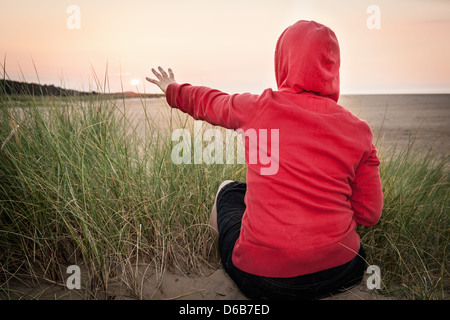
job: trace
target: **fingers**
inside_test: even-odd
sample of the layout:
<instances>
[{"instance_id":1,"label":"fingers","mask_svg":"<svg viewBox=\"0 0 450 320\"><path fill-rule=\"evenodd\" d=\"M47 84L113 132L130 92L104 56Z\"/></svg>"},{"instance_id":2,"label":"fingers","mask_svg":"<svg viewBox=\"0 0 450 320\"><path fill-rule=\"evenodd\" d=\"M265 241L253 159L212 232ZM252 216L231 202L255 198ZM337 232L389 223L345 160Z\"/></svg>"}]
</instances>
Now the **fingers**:
<instances>
[{"instance_id":1,"label":"fingers","mask_svg":"<svg viewBox=\"0 0 450 320\"><path fill-rule=\"evenodd\" d=\"M164 78L168 78L168 75L167 74L162 67L158 66L160 67L158 67L159 73L153 68L151 70L156 77L160 80L162 80Z\"/></svg>"},{"instance_id":2,"label":"fingers","mask_svg":"<svg viewBox=\"0 0 450 320\"><path fill-rule=\"evenodd\" d=\"M168 71L168 75L167 73L162 67L158 66L158 71L153 68L151 70L152 72L158 80L152 79L146 76L146 80L150 82L159 86L163 83L168 81L169 79L169 82L175 82L175 79L173 71L169 68Z\"/></svg>"},{"instance_id":3,"label":"fingers","mask_svg":"<svg viewBox=\"0 0 450 320\"><path fill-rule=\"evenodd\" d=\"M169 68L168 70L170 79L175 80L174 74L172 70L172 69Z\"/></svg>"},{"instance_id":4,"label":"fingers","mask_svg":"<svg viewBox=\"0 0 450 320\"><path fill-rule=\"evenodd\" d=\"M161 74L159 74L153 67L151 70L154 75L159 79L157 80L161 80L162 78Z\"/></svg>"},{"instance_id":5,"label":"fingers","mask_svg":"<svg viewBox=\"0 0 450 320\"><path fill-rule=\"evenodd\" d=\"M146 77L146 80L154 84L158 85L161 80L163 79L163 76L159 73L153 68L151 70L154 75L155 75L158 80L152 79L148 77ZM159 67L157 68L161 69L163 68Z\"/></svg>"},{"instance_id":6,"label":"fingers","mask_svg":"<svg viewBox=\"0 0 450 320\"><path fill-rule=\"evenodd\" d=\"M166 72L165 72L163 68L159 67L158 68L158 69L160 72L163 78L168 78L168 76Z\"/></svg>"},{"instance_id":7,"label":"fingers","mask_svg":"<svg viewBox=\"0 0 450 320\"><path fill-rule=\"evenodd\" d=\"M146 80L154 84L157 84L158 82L159 81L146 77Z\"/></svg>"}]
</instances>

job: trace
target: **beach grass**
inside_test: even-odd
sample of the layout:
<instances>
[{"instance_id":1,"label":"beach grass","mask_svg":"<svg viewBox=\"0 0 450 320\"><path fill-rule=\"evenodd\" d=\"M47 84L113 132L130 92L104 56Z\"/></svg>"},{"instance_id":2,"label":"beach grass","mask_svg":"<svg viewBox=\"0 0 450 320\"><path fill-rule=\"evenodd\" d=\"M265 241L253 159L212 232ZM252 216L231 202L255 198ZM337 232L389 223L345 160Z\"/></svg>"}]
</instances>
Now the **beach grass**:
<instances>
[{"instance_id":1,"label":"beach grass","mask_svg":"<svg viewBox=\"0 0 450 320\"><path fill-rule=\"evenodd\" d=\"M370 264L378 265L381 269L382 289L383 294L412 299L448 299L449 289L449 269L448 271L450 226L449 211L449 191L448 156L439 155L430 151L424 151L418 152L414 147L414 138L408 147L398 150L392 148L381 153L380 173L383 187L384 200L382 217L379 223L374 227L358 227L362 242L370 258Z\"/></svg>"},{"instance_id":2,"label":"beach grass","mask_svg":"<svg viewBox=\"0 0 450 320\"><path fill-rule=\"evenodd\" d=\"M12 298L12 283L24 278L65 285L67 266L75 264L83 267L83 285L88 299L103 299L110 279L119 278L138 299L137 267L140 262L151 264L162 273L168 268L176 268L184 272L196 272L206 265L214 265L217 261L215 245L209 223L209 215L217 188L222 181L228 179L245 181L245 164L192 164L176 165L171 160L173 122L169 121L165 130L158 127L147 113L140 121L145 127L145 135L129 119L125 109L113 99L90 97L22 97L18 99L2 94L0 103L0 298ZM381 220L376 227L358 227L367 255L367 264L380 266L382 283L381 294L410 299L443 299L448 291L449 214L447 158L430 153L417 153L412 145L402 150L382 150L380 169L384 194L384 208Z\"/></svg>"}]
</instances>

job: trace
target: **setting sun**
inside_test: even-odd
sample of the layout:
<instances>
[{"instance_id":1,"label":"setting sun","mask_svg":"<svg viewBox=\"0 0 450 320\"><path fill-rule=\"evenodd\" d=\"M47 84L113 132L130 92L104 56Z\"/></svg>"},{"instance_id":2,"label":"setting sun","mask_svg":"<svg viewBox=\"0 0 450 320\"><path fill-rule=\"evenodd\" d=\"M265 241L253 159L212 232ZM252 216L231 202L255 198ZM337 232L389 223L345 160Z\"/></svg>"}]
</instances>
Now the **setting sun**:
<instances>
[{"instance_id":1,"label":"setting sun","mask_svg":"<svg viewBox=\"0 0 450 320\"><path fill-rule=\"evenodd\" d=\"M138 86L140 82L139 81L138 79L132 79L131 81L131 85L136 86Z\"/></svg>"}]
</instances>

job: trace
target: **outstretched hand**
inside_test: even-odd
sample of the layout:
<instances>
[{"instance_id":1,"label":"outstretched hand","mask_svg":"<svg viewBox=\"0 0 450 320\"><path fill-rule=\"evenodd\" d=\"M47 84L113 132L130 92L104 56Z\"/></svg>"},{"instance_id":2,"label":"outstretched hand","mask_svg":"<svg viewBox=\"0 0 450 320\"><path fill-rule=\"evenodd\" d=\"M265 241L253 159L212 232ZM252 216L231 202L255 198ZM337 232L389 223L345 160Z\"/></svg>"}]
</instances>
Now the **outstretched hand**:
<instances>
[{"instance_id":1,"label":"outstretched hand","mask_svg":"<svg viewBox=\"0 0 450 320\"><path fill-rule=\"evenodd\" d=\"M176 81L175 80L173 71L169 68L168 70L168 74L160 67L158 67L159 72L152 68L151 70L158 80L152 79L146 76L146 80L156 85L165 93L166 93L167 88L171 83L175 83Z\"/></svg>"}]
</instances>

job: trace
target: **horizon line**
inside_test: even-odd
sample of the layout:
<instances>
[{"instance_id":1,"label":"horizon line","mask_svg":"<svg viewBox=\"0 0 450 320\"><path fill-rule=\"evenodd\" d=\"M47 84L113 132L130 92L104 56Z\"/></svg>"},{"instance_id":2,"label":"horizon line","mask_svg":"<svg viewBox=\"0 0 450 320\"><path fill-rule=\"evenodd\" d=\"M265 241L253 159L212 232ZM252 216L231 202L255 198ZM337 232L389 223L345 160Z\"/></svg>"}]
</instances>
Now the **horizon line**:
<instances>
[{"instance_id":1,"label":"horizon line","mask_svg":"<svg viewBox=\"0 0 450 320\"><path fill-rule=\"evenodd\" d=\"M444 89L428 90L430 89L414 90L416 91L401 89L402 90L389 89L384 91L382 90L371 90L351 91L353 90L345 91L346 90L340 92L340 96L367 95L437 95L441 94L445 95L450 94L450 88L448 89ZM32 84L37 84L43 86L53 86L61 88L67 90L72 90L87 93L95 91L95 88L90 91L86 91L83 89L78 89L70 88L52 83L31 82L19 80L14 80L10 78L6 78L2 77L0 80L6 80L25 83ZM164 94L161 92L143 92L131 90L125 90L121 91L99 92L96 93L116 94L121 93L146 94ZM275 91L277 90L271 88Z\"/></svg>"}]
</instances>

